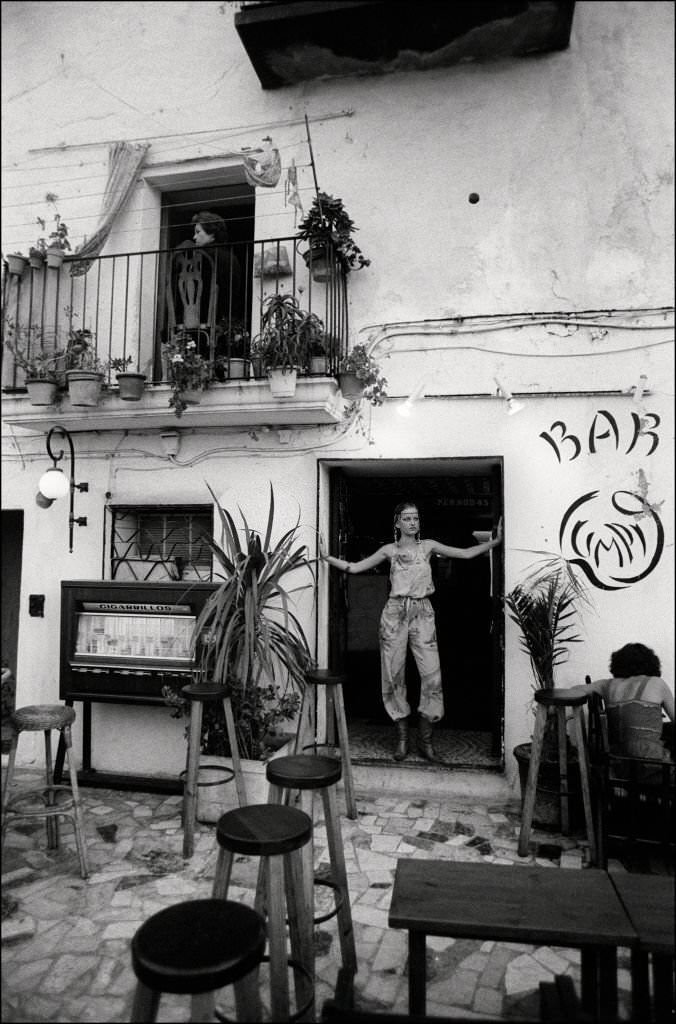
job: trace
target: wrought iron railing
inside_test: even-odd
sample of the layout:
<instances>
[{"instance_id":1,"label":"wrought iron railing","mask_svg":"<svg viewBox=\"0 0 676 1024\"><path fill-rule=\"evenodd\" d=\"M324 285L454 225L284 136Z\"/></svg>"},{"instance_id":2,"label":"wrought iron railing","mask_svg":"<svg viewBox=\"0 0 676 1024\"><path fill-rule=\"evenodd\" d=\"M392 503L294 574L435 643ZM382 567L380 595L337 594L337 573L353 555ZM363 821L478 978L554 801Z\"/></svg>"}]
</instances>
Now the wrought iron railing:
<instances>
[{"instance_id":1,"label":"wrought iron railing","mask_svg":"<svg viewBox=\"0 0 676 1024\"><path fill-rule=\"evenodd\" d=\"M165 249L103 255L84 261L68 255L60 269L27 266L20 276L5 271L3 285L3 343L2 388L6 392L23 389L25 374L6 344L21 348L26 358L65 349L74 330L90 331L95 355L107 369L109 383L116 379L109 360L131 358L127 370L145 373L150 384L167 382L167 364L162 347L174 326L181 323L182 299L173 276L177 251ZM209 282L198 282L207 310L198 324L209 340L209 357L217 356L220 370L214 370L214 380L227 378L231 359L240 356L250 362L252 344L258 333L266 299L277 293L294 295L303 311L314 313L323 322L326 344L326 365L311 367L309 361L299 369L302 375L337 375L339 360L346 353L348 330L346 275L336 259L329 260L329 270L318 276L297 251L297 237L287 237L209 247L209 252L219 251L219 257L228 269L219 284L219 301L209 303Z\"/></svg>"}]
</instances>

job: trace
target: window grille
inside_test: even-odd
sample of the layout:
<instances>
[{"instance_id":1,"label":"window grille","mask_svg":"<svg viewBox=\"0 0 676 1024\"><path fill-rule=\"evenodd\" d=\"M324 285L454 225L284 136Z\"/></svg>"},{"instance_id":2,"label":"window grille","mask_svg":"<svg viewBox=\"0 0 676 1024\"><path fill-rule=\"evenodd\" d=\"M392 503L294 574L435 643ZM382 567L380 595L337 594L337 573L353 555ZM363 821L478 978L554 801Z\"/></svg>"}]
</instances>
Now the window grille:
<instances>
[{"instance_id":1,"label":"window grille","mask_svg":"<svg viewBox=\"0 0 676 1024\"><path fill-rule=\"evenodd\" d=\"M213 535L213 512L210 506L116 506L112 508L111 547L111 580L191 580L207 582L212 581L212 558L210 549L205 538Z\"/></svg>"}]
</instances>

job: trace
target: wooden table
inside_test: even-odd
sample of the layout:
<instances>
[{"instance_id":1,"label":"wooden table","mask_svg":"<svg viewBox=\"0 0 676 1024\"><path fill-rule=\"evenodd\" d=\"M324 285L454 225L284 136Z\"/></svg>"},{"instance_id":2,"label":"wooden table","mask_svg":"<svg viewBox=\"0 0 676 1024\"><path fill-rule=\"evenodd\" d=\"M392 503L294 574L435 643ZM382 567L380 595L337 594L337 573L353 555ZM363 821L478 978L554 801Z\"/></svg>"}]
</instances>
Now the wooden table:
<instances>
[{"instance_id":1,"label":"wooden table","mask_svg":"<svg viewBox=\"0 0 676 1024\"><path fill-rule=\"evenodd\" d=\"M599 869L569 870L531 866L465 863L407 858L398 860L389 915L389 926L409 929L409 1013L424 1014L426 997L426 935L431 935L576 948L581 950L583 1007L599 1020L615 1019L617 1012L617 947L634 947L637 935L606 872Z\"/></svg>"},{"instance_id":2,"label":"wooden table","mask_svg":"<svg viewBox=\"0 0 676 1024\"><path fill-rule=\"evenodd\" d=\"M674 986L675 942L674 937L675 915L674 879L668 876L610 872L609 877L637 934L638 941L632 950L632 1019L643 1022L654 1020L669 1020L674 1006ZM650 1003L649 966L652 965L653 983L653 1007Z\"/></svg>"}]
</instances>

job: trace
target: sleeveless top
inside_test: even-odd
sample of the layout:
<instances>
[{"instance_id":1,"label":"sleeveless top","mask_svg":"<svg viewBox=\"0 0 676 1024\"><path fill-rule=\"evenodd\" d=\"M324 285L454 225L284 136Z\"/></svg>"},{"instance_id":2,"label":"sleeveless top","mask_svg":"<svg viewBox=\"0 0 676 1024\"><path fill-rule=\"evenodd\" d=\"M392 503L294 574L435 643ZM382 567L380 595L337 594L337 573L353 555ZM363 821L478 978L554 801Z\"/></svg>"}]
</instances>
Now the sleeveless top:
<instances>
[{"instance_id":1,"label":"sleeveless top","mask_svg":"<svg viewBox=\"0 0 676 1024\"><path fill-rule=\"evenodd\" d=\"M614 680L609 680L604 699L606 707L608 727L608 736L611 753L622 756L662 759L670 759L661 739L663 725L661 705L651 701L643 700L642 697L650 677L631 677L641 679L641 683L630 699L614 700L612 696Z\"/></svg>"},{"instance_id":2,"label":"sleeveless top","mask_svg":"<svg viewBox=\"0 0 676 1024\"><path fill-rule=\"evenodd\" d=\"M426 598L434 592L430 562L422 541L413 549L401 549L396 546L390 562L390 597Z\"/></svg>"}]
</instances>

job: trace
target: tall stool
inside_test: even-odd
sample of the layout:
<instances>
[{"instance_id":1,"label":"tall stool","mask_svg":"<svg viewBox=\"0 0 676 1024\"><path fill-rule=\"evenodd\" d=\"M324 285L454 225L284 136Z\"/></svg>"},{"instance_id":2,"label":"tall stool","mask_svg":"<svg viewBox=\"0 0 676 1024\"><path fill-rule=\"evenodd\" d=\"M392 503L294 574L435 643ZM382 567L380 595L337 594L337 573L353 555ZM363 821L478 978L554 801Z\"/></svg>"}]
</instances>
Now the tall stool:
<instances>
[{"instance_id":1,"label":"tall stool","mask_svg":"<svg viewBox=\"0 0 676 1024\"><path fill-rule=\"evenodd\" d=\"M204 702L218 700L222 701L228 738L232 757L233 769L221 766L227 782L234 778L240 807L247 803L245 783L240 761L229 688L225 687L217 687L204 684L192 684L182 687L181 694L191 702L188 744L184 786L182 816L184 836L183 841L183 857L187 859L193 856L194 848L194 838L201 743L201 734Z\"/></svg>"},{"instance_id":2,"label":"tall stool","mask_svg":"<svg viewBox=\"0 0 676 1024\"><path fill-rule=\"evenodd\" d=\"M587 703L587 696L571 698L565 689L541 689L534 692L534 698L537 704L528 775L524 798L518 846L518 856L526 856L534 811L536 792L543 742L549 710L555 710L558 732L561 824L563 835L569 832L569 803L568 768L566 741L566 708L572 707L575 739L577 750L586 829L592 863L596 862L596 842L592 815L589 776L589 763L582 707Z\"/></svg>"},{"instance_id":3,"label":"tall stool","mask_svg":"<svg viewBox=\"0 0 676 1024\"><path fill-rule=\"evenodd\" d=\"M337 727L338 741L343 770L347 815L352 820L358 819L349 747L349 740L343 694L343 686L348 676L325 669L315 669L306 673L305 678L306 682L296 738L295 753L322 746L335 746L335 731ZM327 731L326 744L316 743L316 717L317 695L321 687L324 691L326 699L326 725ZM305 742L309 735L313 742Z\"/></svg>"},{"instance_id":4,"label":"tall stool","mask_svg":"<svg viewBox=\"0 0 676 1024\"><path fill-rule=\"evenodd\" d=\"M311 847L312 822L309 816L296 808L266 804L254 804L227 812L218 821L216 831L219 848L212 895L216 898L226 899L235 855L253 855L259 857L263 885L257 888L255 907L258 913L266 913L269 945L271 1016L273 1021L314 1020L314 957L311 910L307 901L302 848ZM294 969L297 1012L290 1014L288 974L288 965ZM290 936L291 960L286 955L285 904Z\"/></svg>"},{"instance_id":5,"label":"tall stool","mask_svg":"<svg viewBox=\"0 0 676 1024\"><path fill-rule=\"evenodd\" d=\"M266 776L270 784L268 800L272 804L282 803L288 791L300 791L304 808L313 819L313 792L320 791L323 805L331 871L330 885L335 894L335 908L333 912L316 920L314 924L337 915L342 964L346 970L357 973L357 961L343 844L335 790L341 777L341 762L336 759L317 755L298 754L270 760L266 767ZM306 866L306 897L308 906L314 907L314 859L312 847L305 850ZM326 880L318 879L317 882L326 884Z\"/></svg>"},{"instance_id":6,"label":"tall stool","mask_svg":"<svg viewBox=\"0 0 676 1024\"><path fill-rule=\"evenodd\" d=\"M88 871L82 810L76 770L72 754L71 726L76 717L75 710L63 705L34 705L18 708L9 719L13 730L2 800L2 841L3 849L7 828L11 819L44 817L46 822L48 849L58 849L58 817L69 818L73 824L82 878L88 878ZM43 731L45 738L45 784L10 797L10 790L13 780L19 735L23 732L32 732ZM52 759L51 732L54 728L60 732L67 754L70 777L70 786L55 784ZM68 793L67 799L59 801L59 794ZM44 802L44 806L35 806L39 799Z\"/></svg>"},{"instance_id":7,"label":"tall stool","mask_svg":"<svg viewBox=\"0 0 676 1024\"><path fill-rule=\"evenodd\" d=\"M198 899L175 904L153 915L138 928L131 942L132 965L137 981L131 1017L131 1022L154 1022L162 993L191 994L191 1021L214 1021L215 990L234 983L237 1020L245 1022L260 1022L262 1018L258 987L258 966L262 959L266 941L264 921L256 911L239 903L217 899Z\"/></svg>"}]
</instances>

